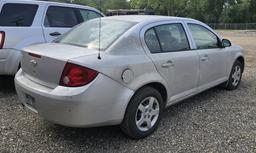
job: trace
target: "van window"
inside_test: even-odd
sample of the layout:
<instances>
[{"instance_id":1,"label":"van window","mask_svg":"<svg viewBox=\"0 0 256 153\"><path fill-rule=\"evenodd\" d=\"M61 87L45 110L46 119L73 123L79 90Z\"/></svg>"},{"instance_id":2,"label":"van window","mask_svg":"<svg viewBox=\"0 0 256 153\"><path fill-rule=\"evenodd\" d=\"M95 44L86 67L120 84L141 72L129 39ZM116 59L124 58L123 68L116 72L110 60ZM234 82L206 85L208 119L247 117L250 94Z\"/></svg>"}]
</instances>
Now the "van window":
<instances>
[{"instance_id":1,"label":"van window","mask_svg":"<svg viewBox=\"0 0 256 153\"><path fill-rule=\"evenodd\" d=\"M101 17L101 15L93 11L80 9L79 11L83 19L83 21L88 21L88 20L96 18Z\"/></svg>"},{"instance_id":2,"label":"van window","mask_svg":"<svg viewBox=\"0 0 256 153\"><path fill-rule=\"evenodd\" d=\"M38 7L38 5L30 4L13 4L15 3L9 4L8 3L3 5L0 15L0 26L12 26L27 27L31 26L35 17Z\"/></svg>"},{"instance_id":3,"label":"van window","mask_svg":"<svg viewBox=\"0 0 256 153\"><path fill-rule=\"evenodd\" d=\"M44 23L44 26L47 27L64 27L69 28L73 27L78 24L79 24L79 22L75 12L75 9L67 7L50 6L47 11L46 16Z\"/></svg>"}]
</instances>

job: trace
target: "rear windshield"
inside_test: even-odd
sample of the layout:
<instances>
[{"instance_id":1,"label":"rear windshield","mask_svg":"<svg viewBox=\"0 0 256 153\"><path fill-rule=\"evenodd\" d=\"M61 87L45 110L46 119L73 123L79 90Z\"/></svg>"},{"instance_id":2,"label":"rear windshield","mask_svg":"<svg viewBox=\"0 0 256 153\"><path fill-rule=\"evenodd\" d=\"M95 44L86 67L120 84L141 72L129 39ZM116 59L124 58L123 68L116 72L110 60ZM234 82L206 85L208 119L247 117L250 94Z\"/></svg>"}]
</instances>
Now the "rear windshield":
<instances>
[{"instance_id":1,"label":"rear windshield","mask_svg":"<svg viewBox=\"0 0 256 153\"><path fill-rule=\"evenodd\" d=\"M101 19L101 27L100 24L100 18L97 18L84 23L75 28L58 39L54 42L67 44L89 48L104 50L110 45L124 33L134 25L137 23L132 22L124 21L109 19ZM98 30L101 29L100 31Z\"/></svg>"},{"instance_id":2,"label":"rear windshield","mask_svg":"<svg viewBox=\"0 0 256 153\"><path fill-rule=\"evenodd\" d=\"M0 26L16 26L27 27L32 25L34 18L38 8L38 5L28 4L14 4L8 3L10 4L5 4L2 8L0 15Z\"/></svg>"}]
</instances>

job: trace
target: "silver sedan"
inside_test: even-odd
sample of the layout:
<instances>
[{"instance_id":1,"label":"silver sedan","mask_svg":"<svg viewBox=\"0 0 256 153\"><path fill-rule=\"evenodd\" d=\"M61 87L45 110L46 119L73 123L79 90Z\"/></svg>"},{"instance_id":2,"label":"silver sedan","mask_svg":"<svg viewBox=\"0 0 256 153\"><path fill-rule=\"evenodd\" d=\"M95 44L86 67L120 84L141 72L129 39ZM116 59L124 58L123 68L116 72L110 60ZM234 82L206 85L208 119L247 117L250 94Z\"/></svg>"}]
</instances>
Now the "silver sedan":
<instances>
[{"instance_id":1,"label":"silver sedan","mask_svg":"<svg viewBox=\"0 0 256 153\"><path fill-rule=\"evenodd\" d=\"M110 125L120 125L124 133L132 138L143 138L149 135L157 128L163 111L166 107L215 86L220 85L229 90L236 89L239 85L244 68L244 54L242 48L221 37L205 24L193 19L158 16L117 16L91 20L80 25L51 43L35 45L24 49L22 62L20 71L16 74L15 83L18 95L22 105L47 120L61 125L75 127L90 127Z\"/></svg>"}]
</instances>

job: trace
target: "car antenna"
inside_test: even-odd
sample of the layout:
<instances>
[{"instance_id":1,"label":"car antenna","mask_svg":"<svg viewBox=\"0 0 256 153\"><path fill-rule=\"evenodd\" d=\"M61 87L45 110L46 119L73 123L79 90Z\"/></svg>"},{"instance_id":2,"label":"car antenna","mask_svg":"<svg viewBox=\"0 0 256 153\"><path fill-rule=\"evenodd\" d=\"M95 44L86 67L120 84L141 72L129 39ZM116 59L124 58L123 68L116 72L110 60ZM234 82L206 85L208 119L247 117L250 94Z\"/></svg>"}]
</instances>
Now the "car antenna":
<instances>
[{"instance_id":1,"label":"car antenna","mask_svg":"<svg viewBox=\"0 0 256 153\"><path fill-rule=\"evenodd\" d=\"M99 46L98 55L98 59L101 60L101 15L99 18ZM101 13L101 0L99 0L99 7Z\"/></svg>"}]
</instances>

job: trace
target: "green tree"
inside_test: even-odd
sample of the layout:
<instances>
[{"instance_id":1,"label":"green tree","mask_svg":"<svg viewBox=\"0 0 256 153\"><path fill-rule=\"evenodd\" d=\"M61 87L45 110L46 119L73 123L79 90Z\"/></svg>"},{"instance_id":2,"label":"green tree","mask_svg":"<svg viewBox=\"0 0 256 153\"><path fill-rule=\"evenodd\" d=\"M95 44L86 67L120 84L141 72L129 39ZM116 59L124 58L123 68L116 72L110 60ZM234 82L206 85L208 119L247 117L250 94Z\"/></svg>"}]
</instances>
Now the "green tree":
<instances>
[{"instance_id":1,"label":"green tree","mask_svg":"<svg viewBox=\"0 0 256 153\"><path fill-rule=\"evenodd\" d=\"M125 0L105 0L104 3L104 9L125 9L130 8L130 4Z\"/></svg>"},{"instance_id":2,"label":"green tree","mask_svg":"<svg viewBox=\"0 0 256 153\"><path fill-rule=\"evenodd\" d=\"M256 0L250 0L249 5L250 20L250 22L256 22Z\"/></svg>"},{"instance_id":3,"label":"green tree","mask_svg":"<svg viewBox=\"0 0 256 153\"><path fill-rule=\"evenodd\" d=\"M130 8L130 3L125 0L73 0L73 3L86 5L89 6L94 7L100 10L105 11L107 10L105 9L121 9ZM69 0L53 0L56 1L62 2L66 2ZM100 6L100 1L101 3L101 9Z\"/></svg>"},{"instance_id":4,"label":"green tree","mask_svg":"<svg viewBox=\"0 0 256 153\"><path fill-rule=\"evenodd\" d=\"M131 1L123 0L101 0L102 4L100 9L99 4L100 0L75 0L72 2L91 6L99 9L104 12L108 9L125 9L129 8L144 9L151 9L157 14L161 15L178 16L194 18L208 23L218 23L222 22L227 23L239 23L252 22L256 22L256 0L129 0ZM65 2L68 0L54 0L57 1Z\"/></svg>"},{"instance_id":5,"label":"green tree","mask_svg":"<svg viewBox=\"0 0 256 153\"><path fill-rule=\"evenodd\" d=\"M181 16L184 14L185 14L186 9L188 6L189 0L131 0L130 3L133 8L138 8L143 9L145 8L149 9L153 9L154 10L156 14L166 15L173 16Z\"/></svg>"},{"instance_id":6,"label":"green tree","mask_svg":"<svg viewBox=\"0 0 256 153\"><path fill-rule=\"evenodd\" d=\"M207 4L205 3L208 1L202 0L190 0L187 5L188 5L186 12L186 15L183 15L191 18L199 19L198 20L206 22L204 21L206 21L205 17L207 12L206 7Z\"/></svg>"}]
</instances>

